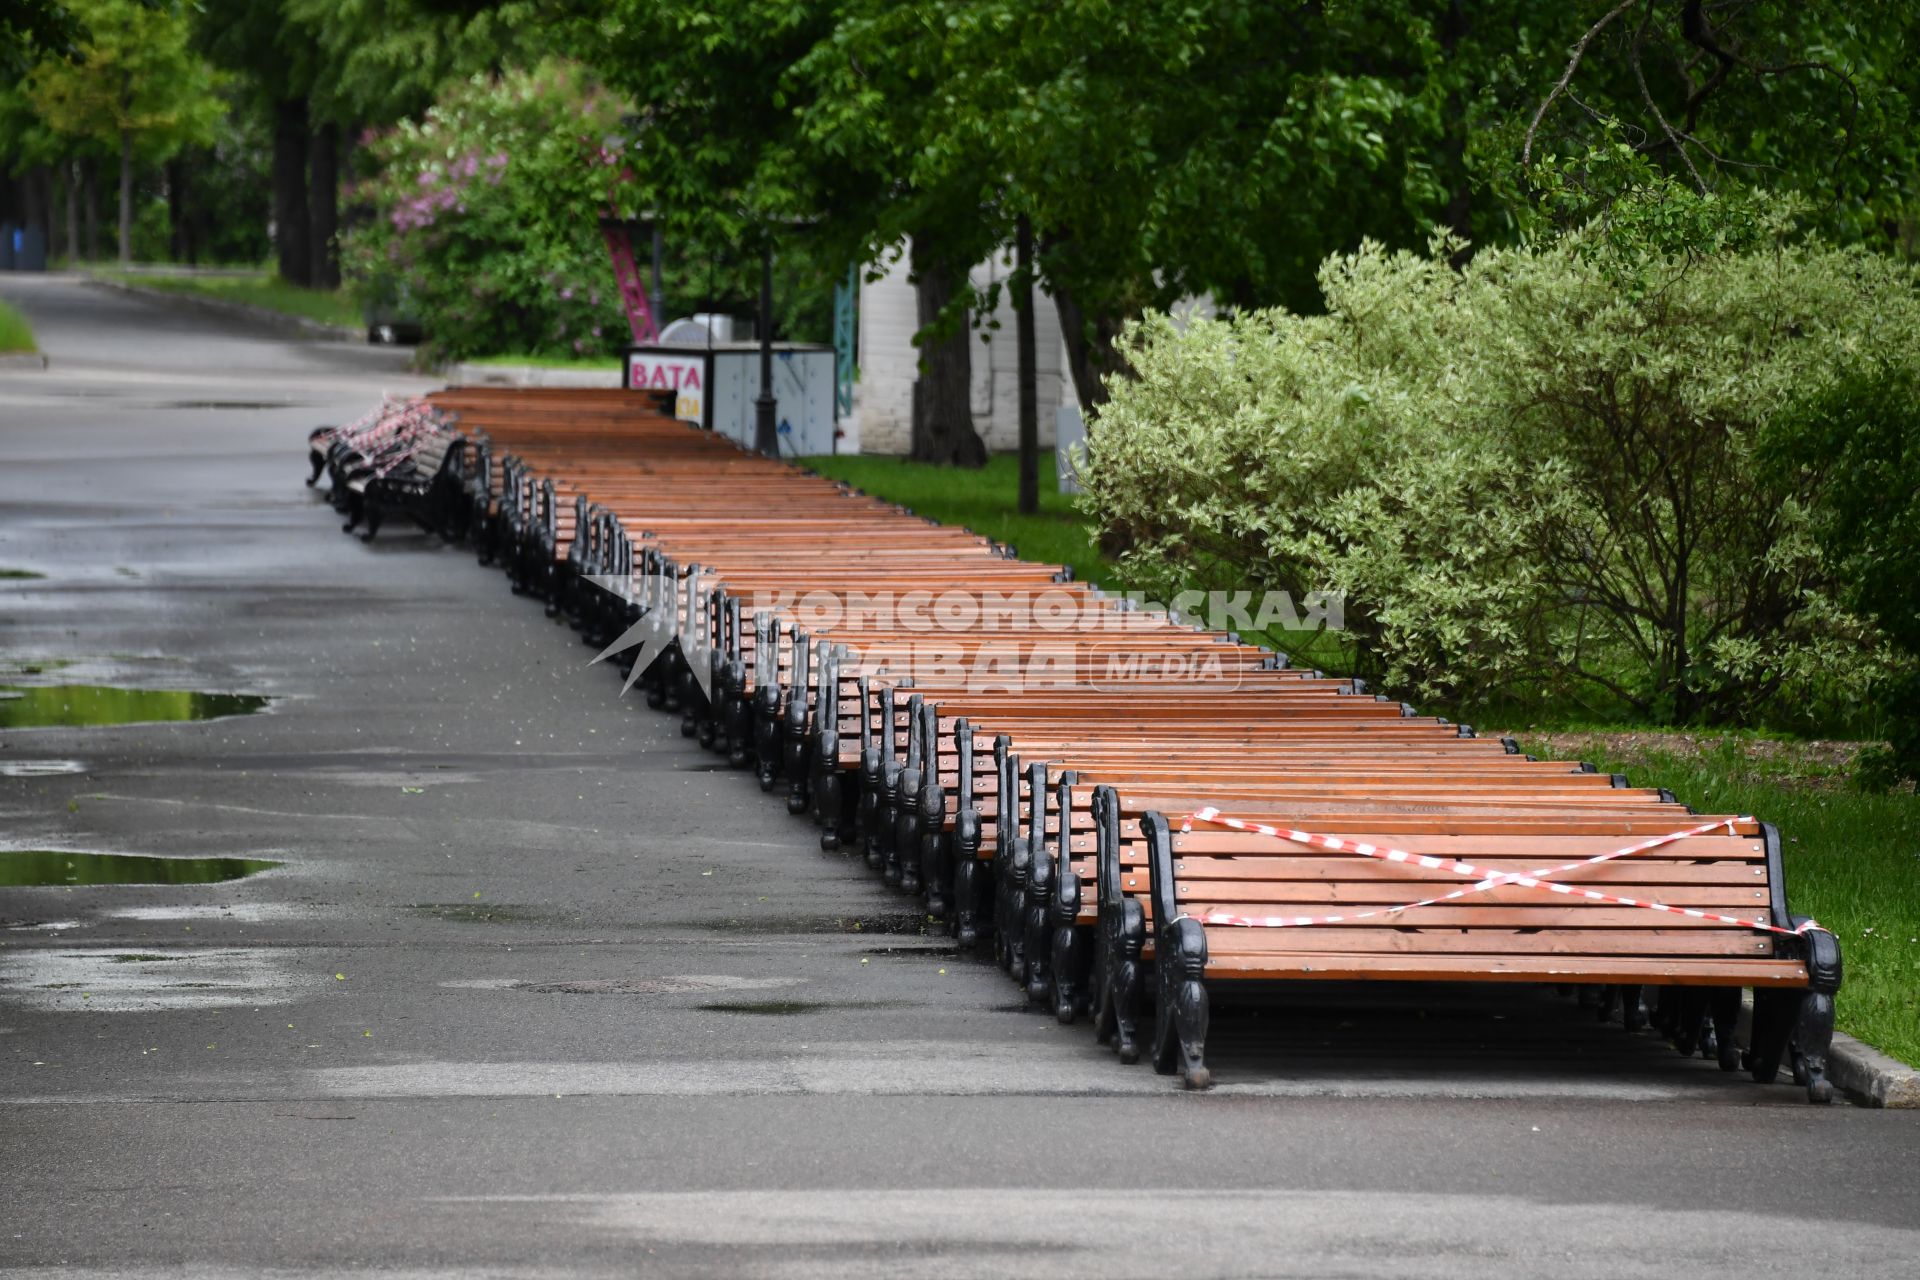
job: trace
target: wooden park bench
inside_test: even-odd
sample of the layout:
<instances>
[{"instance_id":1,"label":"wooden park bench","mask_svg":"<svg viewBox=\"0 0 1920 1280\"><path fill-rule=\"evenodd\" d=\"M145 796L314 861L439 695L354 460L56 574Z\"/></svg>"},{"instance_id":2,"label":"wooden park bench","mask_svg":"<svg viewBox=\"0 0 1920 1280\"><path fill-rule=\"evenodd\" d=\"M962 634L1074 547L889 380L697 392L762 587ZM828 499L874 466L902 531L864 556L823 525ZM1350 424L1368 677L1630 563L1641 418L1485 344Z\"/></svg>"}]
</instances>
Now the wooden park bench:
<instances>
[{"instance_id":1,"label":"wooden park bench","mask_svg":"<svg viewBox=\"0 0 1920 1280\"><path fill-rule=\"evenodd\" d=\"M1586 992L1634 1029L1648 1016L1680 1048L1771 1081L1784 1065L1822 1102L1841 958L1833 936L1788 909L1776 832L1747 816L1697 816L1670 794L1567 762L1544 761L1341 679L1291 668L1283 654L1115 599L976 534L946 527L668 418L660 402L630 393L457 388L426 398L423 411L461 431L435 454L416 422L375 420L326 439L326 467L371 510L427 510L600 648L650 616L676 635L639 675L649 704L680 715L682 728L822 824L821 845L862 856L885 882L915 896L965 944L987 946L1033 1002L1069 1022L1091 1013L1099 1037L1198 1088L1212 1082L1206 1051L1211 991L1257 994L1297 982L1535 982ZM958 610L938 629L859 606L889 592ZM978 674L1002 653L1062 678L997 685ZM1002 612L993 603L1045 596L1070 620L1058 625L1037 604Z\"/></svg>"}]
</instances>

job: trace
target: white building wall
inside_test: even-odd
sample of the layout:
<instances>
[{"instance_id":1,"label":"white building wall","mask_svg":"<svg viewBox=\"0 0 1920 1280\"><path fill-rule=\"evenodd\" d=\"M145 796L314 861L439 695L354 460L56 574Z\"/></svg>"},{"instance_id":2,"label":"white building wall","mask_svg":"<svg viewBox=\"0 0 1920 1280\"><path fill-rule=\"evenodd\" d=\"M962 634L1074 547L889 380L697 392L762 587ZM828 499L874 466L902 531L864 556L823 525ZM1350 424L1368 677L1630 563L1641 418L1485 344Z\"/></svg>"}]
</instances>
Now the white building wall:
<instances>
[{"instance_id":1,"label":"white building wall","mask_svg":"<svg viewBox=\"0 0 1920 1280\"><path fill-rule=\"evenodd\" d=\"M861 452L902 455L910 449L913 385L917 377L918 354L910 339L917 328L915 291L908 281L908 254L903 250L880 280L868 282L863 275L857 305L858 380L854 396Z\"/></svg>"},{"instance_id":2,"label":"white building wall","mask_svg":"<svg viewBox=\"0 0 1920 1280\"><path fill-rule=\"evenodd\" d=\"M858 328L859 379L855 398L862 452L903 455L910 448L913 386L918 374L918 351L910 341L918 326L915 292L908 280L908 256L904 251L880 280L860 285ZM993 316L999 328L981 327L972 330L972 405L975 424L991 451L1012 451L1018 444L1017 316L1004 286ZM1073 396L1057 310L1037 292L1035 315L1039 438L1042 449L1052 448L1056 410ZM974 269L971 279L982 289L1011 275L1014 261L1010 248Z\"/></svg>"}]
</instances>

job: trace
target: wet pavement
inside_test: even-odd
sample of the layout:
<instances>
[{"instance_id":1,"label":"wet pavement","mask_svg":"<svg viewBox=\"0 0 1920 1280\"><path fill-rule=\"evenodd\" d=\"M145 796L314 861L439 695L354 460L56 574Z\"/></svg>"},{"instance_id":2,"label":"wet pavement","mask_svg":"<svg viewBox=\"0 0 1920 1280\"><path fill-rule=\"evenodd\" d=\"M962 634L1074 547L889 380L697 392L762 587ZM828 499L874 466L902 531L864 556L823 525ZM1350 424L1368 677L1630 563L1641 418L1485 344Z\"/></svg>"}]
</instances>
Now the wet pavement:
<instances>
[{"instance_id":1,"label":"wet pavement","mask_svg":"<svg viewBox=\"0 0 1920 1280\"><path fill-rule=\"evenodd\" d=\"M1198 1097L1023 1008L1004 977L954 950L853 860L819 851L812 829L618 690L584 647L461 550L397 529L364 546L302 485L306 429L361 412L383 391L424 388L393 351L268 337L211 317L61 281L0 277L0 291L32 317L52 368L0 371L0 686L79 686L268 698L257 714L169 722L123 715L0 730L0 850L275 862L237 880L0 886L0 1265L56 1276L325 1274L492 1275L1212 1275L1911 1275L1920 1252L1920 1116L1806 1104L1610 1026L1546 991L1313 991L1276 1007L1221 1009L1212 1046L1218 1089Z\"/></svg>"}]
</instances>

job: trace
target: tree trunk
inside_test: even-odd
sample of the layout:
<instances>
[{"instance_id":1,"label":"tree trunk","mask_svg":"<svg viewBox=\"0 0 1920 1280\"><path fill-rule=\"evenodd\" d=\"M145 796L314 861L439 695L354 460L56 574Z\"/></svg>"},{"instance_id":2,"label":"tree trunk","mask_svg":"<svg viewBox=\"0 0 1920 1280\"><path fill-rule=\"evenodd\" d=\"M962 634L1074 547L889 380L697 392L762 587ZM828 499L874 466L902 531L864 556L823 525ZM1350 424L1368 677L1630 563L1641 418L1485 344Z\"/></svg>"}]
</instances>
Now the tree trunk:
<instances>
[{"instance_id":1,"label":"tree trunk","mask_svg":"<svg viewBox=\"0 0 1920 1280\"><path fill-rule=\"evenodd\" d=\"M83 177L86 256L89 261L98 261L101 256L98 178L96 162L90 158L82 161L82 173Z\"/></svg>"},{"instance_id":2,"label":"tree trunk","mask_svg":"<svg viewBox=\"0 0 1920 1280\"><path fill-rule=\"evenodd\" d=\"M1471 114L1461 91L1457 87L1448 93L1442 146L1451 187L1446 215L1446 224L1469 244L1452 255L1451 262L1457 268L1463 267L1472 254L1472 179L1467 160L1468 125ZM1469 31L1469 21L1462 0L1452 0L1440 23L1440 41L1443 52L1450 60Z\"/></svg>"},{"instance_id":3,"label":"tree trunk","mask_svg":"<svg viewBox=\"0 0 1920 1280\"><path fill-rule=\"evenodd\" d=\"M121 134L121 146L119 184L119 234L118 254L120 265L124 267L130 265L132 260L131 245L133 210L133 136L130 130L122 129Z\"/></svg>"},{"instance_id":4,"label":"tree trunk","mask_svg":"<svg viewBox=\"0 0 1920 1280\"><path fill-rule=\"evenodd\" d=\"M70 266L80 258L79 208L82 198L83 181L80 162L77 158L69 161L66 167L65 232L65 255Z\"/></svg>"},{"instance_id":5,"label":"tree trunk","mask_svg":"<svg viewBox=\"0 0 1920 1280\"><path fill-rule=\"evenodd\" d=\"M1053 291L1061 322L1071 376L1091 441L1098 410L1109 398L1103 378L1118 369L1117 343L1123 322L1122 317L1107 315L1088 316L1068 289L1055 283Z\"/></svg>"},{"instance_id":6,"label":"tree trunk","mask_svg":"<svg viewBox=\"0 0 1920 1280\"><path fill-rule=\"evenodd\" d=\"M25 221L28 226L37 226L43 234L44 242L50 252L53 238L54 204L52 170L50 166L41 165L31 169L29 179L29 211Z\"/></svg>"},{"instance_id":7,"label":"tree trunk","mask_svg":"<svg viewBox=\"0 0 1920 1280\"><path fill-rule=\"evenodd\" d=\"M189 196L187 185L192 153L188 150L182 152L165 166L167 200L169 208L170 236L169 250L173 261L191 263L195 260Z\"/></svg>"},{"instance_id":8,"label":"tree trunk","mask_svg":"<svg viewBox=\"0 0 1920 1280\"><path fill-rule=\"evenodd\" d=\"M964 319L945 337L930 336L964 279L965 266L955 267L923 237L913 238L912 268L916 289L921 348L920 373L915 385L910 458L916 461L976 468L985 465L988 452L974 425L971 412L970 330Z\"/></svg>"},{"instance_id":9,"label":"tree trunk","mask_svg":"<svg viewBox=\"0 0 1920 1280\"><path fill-rule=\"evenodd\" d=\"M340 286L340 274L335 240L338 224L338 182L339 128L335 123L326 122L314 130L310 143L309 223L312 260L310 283L315 287L330 289Z\"/></svg>"},{"instance_id":10,"label":"tree trunk","mask_svg":"<svg viewBox=\"0 0 1920 1280\"><path fill-rule=\"evenodd\" d=\"M1024 213L1018 220L1016 238L1016 270L1013 280L1013 304L1016 310L1018 378L1018 512L1033 515L1039 508L1038 480L1039 466L1036 343L1032 271L1033 241L1031 221Z\"/></svg>"},{"instance_id":11,"label":"tree trunk","mask_svg":"<svg viewBox=\"0 0 1920 1280\"><path fill-rule=\"evenodd\" d=\"M307 151L308 133L306 100L290 99L275 104L272 170L274 233L279 275L289 283L310 285L312 277L312 252L310 248L307 179L308 164Z\"/></svg>"},{"instance_id":12,"label":"tree trunk","mask_svg":"<svg viewBox=\"0 0 1920 1280\"><path fill-rule=\"evenodd\" d=\"M340 184L350 188L354 183L357 152L360 146L359 137L362 126L354 123L341 127L339 138L336 169ZM350 205L337 216L336 228L349 228L356 225L357 215L363 216L365 212L364 201L357 207Z\"/></svg>"}]
</instances>

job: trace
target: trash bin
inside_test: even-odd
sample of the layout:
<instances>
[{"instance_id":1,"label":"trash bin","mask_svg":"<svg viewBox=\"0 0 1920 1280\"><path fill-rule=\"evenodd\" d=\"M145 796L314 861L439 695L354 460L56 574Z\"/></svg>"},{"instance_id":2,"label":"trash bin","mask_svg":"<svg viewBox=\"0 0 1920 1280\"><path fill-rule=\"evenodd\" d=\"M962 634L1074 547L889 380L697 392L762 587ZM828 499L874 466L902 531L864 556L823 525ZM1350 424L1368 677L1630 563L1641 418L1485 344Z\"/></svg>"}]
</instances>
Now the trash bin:
<instances>
[{"instance_id":1,"label":"trash bin","mask_svg":"<svg viewBox=\"0 0 1920 1280\"><path fill-rule=\"evenodd\" d=\"M28 225L14 231L10 239L12 260L7 269L26 272L44 272L46 268L47 245L45 231L36 225Z\"/></svg>"}]
</instances>

